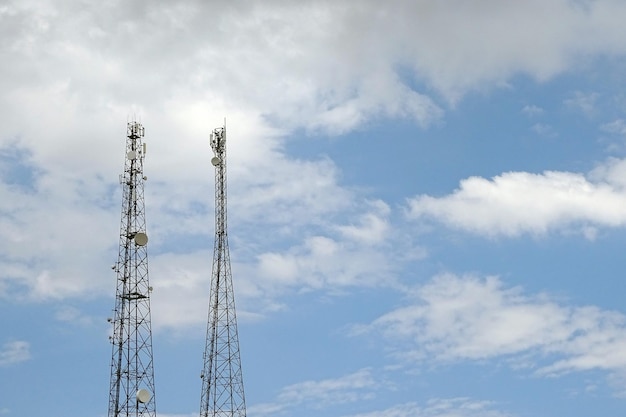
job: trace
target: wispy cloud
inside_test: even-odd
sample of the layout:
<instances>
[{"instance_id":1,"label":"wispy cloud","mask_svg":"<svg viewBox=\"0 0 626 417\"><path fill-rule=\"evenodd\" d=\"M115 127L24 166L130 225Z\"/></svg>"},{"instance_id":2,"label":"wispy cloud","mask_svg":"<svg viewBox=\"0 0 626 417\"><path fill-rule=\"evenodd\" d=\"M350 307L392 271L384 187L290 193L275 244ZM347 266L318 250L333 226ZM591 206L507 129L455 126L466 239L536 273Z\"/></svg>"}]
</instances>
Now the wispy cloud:
<instances>
[{"instance_id":1,"label":"wispy cloud","mask_svg":"<svg viewBox=\"0 0 626 417\"><path fill-rule=\"evenodd\" d=\"M573 96L565 100L564 102L566 106L575 110L579 111L588 116L592 116L596 109L596 104L600 96L599 94L594 92L588 93L578 91L573 94Z\"/></svg>"},{"instance_id":2,"label":"wispy cloud","mask_svg":"<svg viewBox=\"0 0 626 417\"><path fill-rule=\"evenodd\" d=\"M231 245L234 283L240 317L246 320L255 320L285 308L285 295L317 291L325 294L340 295L356 287L387 287L399 285L394 273L402 264L424 256L422 251L411 246L403 232L395 229L392 221L393 213L388 205L380 200L359 202L355 197L350 202L351 207L338 213L328 212L326 216L311 216L309 224L305 219L268 220L269 224L260 221L258 225L242 227L247 231L245 242L236 233L233 238L238 245ZM155 327L179 328L201 325L205 320L211 267L210 254L211 243L206 236L203 248L187 246L187 253L170 251L151 257L154 312ZM268 236L263 231L268 227L274 232Z\"/></svg>"},{"instance_id":3,"label":"wispy cloud","mask_svg":"<svg viewBox=\"0 0 626 417\"><path fill-rule=\"evenodd\" d=\"M512 415L505 412L496 410L493 403L486 401L478 401L467 398L452 398L450 399L433 399L429 401L424 405L416 403L408 403L399 405L388 409L359 414L355 414L343 417L512 417Z\"/></svg>"},{"instance_id":4,"label":"wispy cloud","mask_svg":"<svg viewBox=\"0 0 626 417\"><path fill-rule=\"evenodd\" d=\"M525 105L522 109L523 113L530 117L535 117L543 114L544 113L544 109L536 105Z\"/></svg>"},{"instance_id":5,"label":"wispy cloud","mask_svg":"<svg viewBox=\"0 0 626 417\"><path fill-rule=\"evenodd\" d=\"M71 323L74 325L89 326L93 324L93 317L87 316L86 317L85 313L74 307L69 305L65 305L58 308L55 314L55 318L60 321Z\"/></svg>"},{"instance_id":6,"label":"wispy cloud","mask_svg":"<svg viewBox=\"0 0 626 417\"><path fill-rule=\"evenodd\" d=\"M333 405L356 402L371 398L379 387L370 369L362 369L356 372L338 378L315 381L307 381L294 384L283 388L273 403L258 404L250 407L249 414L258 416L287 414L290 409L303 405L317 409L324 409Z\"/></svg>"},{"instance_id":7,"label":"wispy cloud","mask_svg":"<svg viewBox=\"0 0 626 417\"><path fill-rule=\"evenodd\" d=\"M447 274L435 277L429 282L414 289L411 296L413 301L406 306L389 312L367 325L355 328L355 333L367 333L382 334L398 356L409 361L433 360L447 362L466 360L508 359L514 364L516 358L523 358L526 364L538 375L552 375L596 369L620 373L626 371L626 359L622 353L626 347L626 318L623 314L591 306L573 307L559 303L546 294L527 294L519 287L508 287L497 277L458 276Z\"/></svg>"},{"instance_id":8,"label":"wispy cloud","mask_svg":"<svg viewBox=\"0 0 626 417\"><path fill-rule=\"evenodd\" d=\"M558 135L557 133L551 125L543 123L535 123L531 128L533 131L539 135L547 137L555 137Z\"/></svg>"},{"instance_id":9,"label":"wispy cloud","mask_svg":"<svg viewBox=\"0 0 626 417\"><path fill-rule=\"evenodd\" d=\"M0 351L0 366L7 366L15 364L29 360L31 358L30 349L30 344L25 341L14 341L5 343Z\"/></svg>"},{"instance_id":10,"label":"wispy cloud","mask_svg":"<svg viewBox=\"0 0 626 417\"><path fill-rule=\"evenodd\" d=\"M198 417L198 413L178 414L166 414L157 412L157 417Z\"/></svg>"}]
</instances>

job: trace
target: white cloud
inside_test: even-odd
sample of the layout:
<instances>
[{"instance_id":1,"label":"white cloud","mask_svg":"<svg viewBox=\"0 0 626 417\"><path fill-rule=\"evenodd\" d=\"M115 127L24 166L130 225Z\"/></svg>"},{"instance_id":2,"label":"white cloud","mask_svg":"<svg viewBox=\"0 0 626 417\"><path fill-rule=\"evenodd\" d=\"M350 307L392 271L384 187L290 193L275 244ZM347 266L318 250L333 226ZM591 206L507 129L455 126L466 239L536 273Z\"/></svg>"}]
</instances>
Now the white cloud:
<instances>
[{"instance_id":1,"label":"white cloud","mask_svg":"<svg viewBox=\"0 0 626 417\"><path fill-rule=\"evenodd\" d=\"M212 251L208 250L184 254L162 254L151 258L150 265L152 272L150 278L154 289L151 295L152 322L155 329L166 328L173 330L195 325L199 326L202 332L201 324L206 323L208 312L209 289L211 277L211 267Z\"/></svg>"},{"instance_id":2,"label":"white cloud","mask_svg":"<svg viewBox=\"0 0 626 417\"><path fill-rule=\"evenodd\" d=\"M453 398L449 399L435 399L429 400L425 406L421 406L417 403L409 403L398 405L388 409L384 410L346 416L344 417L506 417L512 415L501 411L495 410L492 403L485 401L477 401L466 398Z\"/></svg>"},{"instance_id":3,"label":"white cloud","mask_svg":"<svg viewBox=\"0 0 626 417\"><path fill-rule=\"evenodd\" d=\"M362 220L359 225L338 226L322 223L323 227L332 231L328 235L308 234L314 226L287 222L283 228L291 228L282 237L284 243L294 240L294 244L284 249L277 248L271 251L250 250L254 248L277 244L263 235L255 238L256 228L246 235L246 239L237 236L238 245L231 245L231 257L234 288L237 300L238 318L245 320L256 320L267 314L286 308L280 301L287 293L317 291L336 295L351 287L369 287L398 285L393 277L394 259L405 256L406 243L399 243L395 249L388 248L393 238L386 218L389 214L389 209L382 201L365 204L363 214L353 216ZM187 326L198 326L206 322L208 293L211 277L212 241L206 236L202 241L205 247L200 249L196 245L182 253L178 251L160 253L150 258L153 308L153 321L156 328L162 327L181 329Z\"/></svg>"},{"instance_id":4,"label":"white cloud","mask_svg":"<svg viewBox=\"0 0 626 417\"><path fill-rule=\"evenodd\" d=\"M542 115L544 113L544 109L536 105L526 105L522 108L522 112L530 117L534 117Z\"/></svg>"},{"instance_id":5,"label":"white cloud","mask_svg":"<svg viewBox=\"0 0 626 417\"><path fill-rule=\"evenodd\" d=\"M626 135L626 121L620 118L611 122L605 123L600 126L601 131L608 134L600 139L605 143L607 152L614 154L620 154L623 152Z\"/></svg>"},{"instance_id":6,"label":"white cloud","mask_svg":"<svg viewBox=\"0 0 626 417\"><path fill-rule=\"evenodd\" d=\"M316 409L324 409L334 405L362 401L371 398L379 387L370 369L362 369L353 373L338 378L315 381L305 381L284 387L278 395L275 403L256 404L249 408L249 414L258 416L287 414L290 409L303 404Z\"/></svg>"},{"instance_id":7,"label":"white cloud","mask_svg":"<svg viewBox=\"0 0 626 417\"><path fill-rule=\"evenodd\" d=\"M298 128L342 134L378 118L408 118L425 127L443 115L432 90L452 103L468 91L502 85L513 74L526 73L541 80L566 70L576 60L600 54L623 54L625 4L614 1L597 1L581 7L564 0L550 3L530 1L504 7L497 2L461 6L448 2L432 4L394 1L382 8L376 1L363 1L357 6L319 0L290 5L277 1L254 5L223 2L218 9L202 1L154 6L146 1L135 2L131 11L114 3L49 1L45 2L9 2L3 6L1 60L12 64L0 68L0 149L16 146L27 154L27 167L37 174L32 190L17 189L3 179L0 186L2 293L19 291L38 298L62 298L111 291L106 270L114 257L119 214L116 181L122 163L125 122L133 111L145 122L148 143L146 201L151 251L168 252L167 245L184 245L184 238L211 235L212 181L207 133L227 116L229 136L229 209L238 224L274 224L272 232L258 232L269 238L298 235L305 224L327 227L334 219L350 213L359 196L339 184L340 172L331 159L295 160L284 152L284 137ZM378 244L389 232L384 213L373 211L350 223L336 225L342 239L315 231L286 250L272 247L257 255L260 263L277 253L286 271L263 270L289 280L296 255L306 254L310 261L295 262L301 273L322 256L315 246L323 238L329 239L324 268L346 283L364 271L339 269L339 256L357 260L349 240ZM496 233L520 233L523 228L541 231L548 224L520 218L509 231L502 220ZM468 220L456 219L465 228Z\"/></svg>"},{"instance_id":8,"label":"white cloud","mask_svg":"<svg viewBox=\"0 0 626 417\"><path fill-rule=\"evenodd\" d=\"M13 341L11 342L4 343L0 351L0 367L7 366L15 364L29 360L31 358L30 349L30 344L25 341Z\"/></svg>"},{"instance_id":9,"label":"white cloud","mask_svg":"<svg viewBox=\"0 0 626 417\"><path fill-rule=\"evenodd\" d=\"M19 144L19 152L8 151L8 158L0 168L0 172L5 172L0 183L0 228L3 272L0 287L3 294L17 294L40 298L63 298L88 294L95 295L111 292L109 266L115 261L120 212L117 178L122 163L125 126L121 122L119 132L107 142L118 142L118 152L103 154L96 152L87 155L120 162L118 168L102 174L96 163L90 176L80 172L84 168L38 160L37 150L31 151L25 144ZM295 235L303 226L319 223L348 207L355 196L337 184L338 171L331 160L291 160L286 157L272 131L249 119L243 123L235 113L229 120L234 126L229 128L229 214L244 229L256 228L255 235L265 238L274 235L259 231L258 225L278 225L287 236ZM186 123L181 135L187 135L190 148L164 139L175 129L171 124L160 124L164 132L147 124L146 197L147 222L151 245L149 252L157 256L171 247L177 252L198 250L198 242L209 251L212 247L214 180L213 168L209 163L211 152L206 139L209 129L184 119ZM17 187L8 176L12 170L33 178L32 183ZM67 154L72 161L85 159ZM4 149L13 150L16 145L11 144Z\"/></svg>"},{"instance_id":10,"label":"white cloud","mask_svg":"<svg viewBox=\"0 0 626 417\"><path fill-rule=\"evenodd\" d=\"M70 306L66 305L58 308L55 314L55 318L60 321L71 323L75 325L88 326L93 324L93 317L87 316L77 308Z\"/></svg>"},{"instance_id":11,"label":"white cloud","mask_svg":"<svg viewBox=\"0 0 626 417\"><path fill-rule=\"evenodd\" d=\"M197 417L198 414L196 413L182 414L168 414L158 413L157 411L157 416L160 417Z\"/></svg>"},{"instance_id":12,"label":"white cloud","mask_svg":"<svg viewBox=\"0 0 626 417\"><path fill-rule=\"evenodd\" d=\"M105 282L95 270L104 270L106 263L99 254L114 244L118 222L111 210L107 184L98 177L73 177L64 173L41 172L36 174L31 184L16 184L0 180L0 262L3 272L0 278L2 295L21 296L27 295L37 298L57 298L86 293L96 293L104 288ZM28 166L20 167L22 163L18 160L5 163L5 167L16 168L31 171L35 169ZM92 250L84 251L87 241Z\"/></svg>"},{"instance_id":13,"label":"white cloud","mask_svg":"<svg viewBox=\"0 0 626 417\"><path fill-rule=\"evenodd\" d=\"M278 395L275 402L256 404L248 407L248 414L257 416L274 415L287 415L295 407L304 405L310 408L320 410L341 404L364 403L374 398L385 385L375 378L375 373L367 368L338 378L315 381L307 381L284 387ZM467 398L434 398L421 405L415 402L400 404L384 410L355 414L348 414L343 417L506 417L511 415L502 411L496 410L492 402L474 400Z\"/></svg>"},{"instance_id":14,"label":"white cloud","mask_svg":"<svg viewBox=\"0 0 626 417\"><path fill-rule=\"evenodd\" d=\"M585 93L578 91L573 94L573 97L565 100L565 105L571 108L579 111L588 116L591 116L594 112L596 108L596 103L599 97L599 93Z\"/></svg>"},{"instance_id":15,"label":"white cloud","mask_svg":"<svg viewBox=\"0 0 626 417\"><path fill-rule=\"evenodd\" d=\"M258 271L261 282L271 284L272 288L291 287L299 287L303 290L330 288L338 289L350 286L377 286L386 278L390 278L391 264L388 256L375 249L352 244L348 241L339 241L327 236L311 236L306 239L303 244L295 246L284 252L269 252L261 253L258 257Z\"/></svg>"},{"instance_id":16,"label":"white cloud","mask_svg":"<svg viewBox=\"0 0 626 417\"><path fill-rule=\"evenodd\" d=\"M593 370L605 370L620 374L626 371L626 359L622 353L626 347L626 317L619 313L602 310L594 306L572 307L560 304L544 294L526 295L520 287L507 288L497 277L478 278L471 276L460 277L448 274L435 277L429 282L414 289L411 304L387 313L366 326L355 327L355 333L372 332L383 335L397 355L409 361L435 361L451 362L466 360L508 359L514 367L520 359L539 375L556 375L564 373Z\"/></svg>"},{"instance_id":17,"label":"white cloud","mask_svg":"<svg viewBox=\"0 0 626 417\"><path fill-rule=\"evenodd\" d=\"M425 125L441 116L441 111L431 98L416 89L397 70L405 68L421 83L435 88L452 102L468 91L505 83L510 76L523 72L542 80L566 70L585 57L603 54L624 55L622 18L626 8L621 2L608 0L594 2L583 8L568 0L553 1L548 5L537 0L505 5L494 1L460 5L449 1L432 4L393 0L382 9L376 1L361 1L358 6L324 1L308 1L295 6L276 1L246 6L224 2L218 7L202 2L190 2L180 5L161 3L158 8L139 1L132 14L112 3L82 3L80 17L66 19L67 13L78 9L78 4L51 1L44 4L10 3L5 6L2 60L13 64L3 70L5 106L8 110L6 131L25 133L45 132L60 140L65 125L80 126L86 136L104 118L110 123L132 106L144 110L146 116L162 111L178 113L191 98L218 108L238 108L251 115L265 114L283 126L329 130L340 134L376 117L407 117ZM84 141L66 136L77 148L111 147L100 141ZM39 114L39 126L24 126L23 114ZM55 148L44 145L42 152L51 157Z\"/></svg>"},{"instance_id":18,"label":"white cloud","mask_svg":"<svg viewBox=\"0 0 626 417\"><path fill-rule=\"evenodd\" d=\"M329 379L318 381L306 381L285 387L278 396L278 400L291 404L300 404L304 402L309 402L316 403L320 405L326 405L356 401L368 395L358 392L358 390L373 390L377 385L369 369L363 369L354 373L346 375L336 379Z\"/></svg>"},{"instance_id":19,"label":"white cloud","mask_svg":"<svg viewBox=\"0 0 626 417\"><path fill-rule=\"evenodd\" d=\"M535 123L532 127L531 129L536 133L542 136L551 137L555 137L559 134L557 134L552 126L548 124L542 123Z\"/></svg>"},{"instance_id":20,"label":"white cloud","mask_svg":"<svg viewBox=\"0 0 626 417\"><path fill-rule=\"evenodd\" d=\"M321 290L340 293L345 288L357 286L366 286L395 285L391 274L394 267L394 260L402 251L389 248L394 238L389 220L390 209L383 201L373 201L344 212L347 219L357 218L356 224L342 225L336 218L321 219L316 226L310 224L307 231L302 230L303 237L296 239L293 244L284 249L260 252L254 255L254 261L247 271L255 276L254 280L246 280L244 291L250 294L264 294L264 299L270 299L287 291L302 291ZM288 234L282 237L287 242ZM292 227L297 224L288 223ZM384 253L381 248L388 249Z\"/></svg>"},{"instance_id":21,"label":"white cloud","mask_svg":"<svg viewBox=\"0 0 626 417\"><path fill-rule=\"evenodd\" d=\"M626 122L622 119L617 119L612 122L606 123L601 126L601 130L611 133L622 135L626 134Z\"/></svg>"},{"instance_id":22,"label":"white cloud","mask_svg":"<svg viewBox=\"0 0 626 417\"><path fill-rule=\"evenodd\" d=\"M236 171L232 177L233 182L229 211L238 218L247 222L260 222L275 223L295 228L304 224L314 224L319 222L326 216L330 216L348 209L356 196L338 184L339 171L332 161L325 159L315 161L299 160L288 160L284 154L273 153L264 160L248 168L247 177L238 177Z\"/></svg>"},{"instance_id":23,"label":"white cloud","mask_svg":"<svg viewBox=\"0 0 626 417\"><path fill-rule=\"evenodd\" d=\"M421 195L409 200L408 216L413 219L430 218L437 220L451 227L491 237L500 236L515 237L526 233L540 236L552 231L574 229L593 239L597 227L622 227L626 222L626 194L624 190L625 181L618 176L626 167L625 161L612 159L595 169L586 177L581 174L567 172L547 171L541 174L522 172L508 172L490 179L471 177L461 181L459 188L449 195L441 197Z\"/></svg>"},{"instance_id":24,"label":"white cloud","mask_svg":"<svg viewBox=\"0 0 626 417\"><path fill-rule=\"evenodd\" d=\"M384 242L389 232L390 225L387 218L391 211L388 205L380 200L371 203L373 210L361 216L359 220L359 225L339 226L338 229L345 237L371 245Z\"/></svg>"},{"instance_id":25,"label":"white cloud","mask_svg":"<svg viewBox=\"0 0 626 417\"><path fill-rule=\"evenodd\" d=\"M610 184L619 192L626 190L626 171L626 159L610 158L604 163L599 165L590 172L588 176L589 180L596 183L606 183Z\"/></svg>"}]
</instances>

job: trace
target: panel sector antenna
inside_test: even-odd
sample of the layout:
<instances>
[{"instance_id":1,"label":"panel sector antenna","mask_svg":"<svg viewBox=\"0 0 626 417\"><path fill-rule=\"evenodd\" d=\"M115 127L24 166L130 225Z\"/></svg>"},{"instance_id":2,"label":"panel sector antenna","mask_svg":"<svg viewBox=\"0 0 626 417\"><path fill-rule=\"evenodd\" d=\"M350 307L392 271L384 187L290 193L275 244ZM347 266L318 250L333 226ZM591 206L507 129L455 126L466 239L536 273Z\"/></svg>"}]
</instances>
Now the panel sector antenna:
<instances>
[{"instance_id":1,"label":"panel sector antenna","mask_svg":"<svg viewBox=\"0 0 626 417\"><path fill-rule=\"evenodd\" d=\"M146 150L145 143L143 143L144 129L142 125L134 121L127 124L127 133L124 171L120 178L123 191L118 261L112 268L117 274L117 281L114 318L108 320L114 325L111 338L112 346L109 407L108 417L156 417L150 309L150 293L152 289L149 285L147 251L148 236L146 230L144 199L144 183L147 178L143 174L143 166Z\"/></svg>"},{"instance_id":2,"label":"panel sector antenna","mask_svg":"<svg viewBox=\"0 0 626 417\"><path fill-rule=\"evenodd\" d=\"M215 168L215 233L214 252L209 300L209 309L203 370L201 374L202 386L200 417L245 417L246 413L234 297L227 234L226 162L226 126L212 130L210 141L214 154L211 163Z\"/></svg>"}]
</instances>

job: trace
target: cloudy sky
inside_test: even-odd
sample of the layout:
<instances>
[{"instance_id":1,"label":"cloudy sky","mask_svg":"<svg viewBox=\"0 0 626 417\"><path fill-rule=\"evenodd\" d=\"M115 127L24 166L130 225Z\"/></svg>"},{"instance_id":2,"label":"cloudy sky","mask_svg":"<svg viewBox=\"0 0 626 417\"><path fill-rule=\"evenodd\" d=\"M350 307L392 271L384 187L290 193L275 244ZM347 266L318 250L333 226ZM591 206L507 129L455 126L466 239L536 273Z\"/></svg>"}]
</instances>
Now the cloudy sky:
<instances>
[{"instance_id":1,"label":"cloudy sky","mask_svg":"<svg viewBox=\"0 0 626 417\"><path fill-rule=\"evenodd\" d=\"M157 409L159 417L192 417L198 414L212 251L214 174L208 137L226 119L228 134L229 233L248 417L412 417L622 417L626 412L626 260L626 3L620 0L459 0L323 1L184 1L0 0L0 417L107 416L111 351L108 318L114 305L115 276L111 268L117 257L126 122L136 118L146 127L146 192Z\"/></svg>"}]
</instances>

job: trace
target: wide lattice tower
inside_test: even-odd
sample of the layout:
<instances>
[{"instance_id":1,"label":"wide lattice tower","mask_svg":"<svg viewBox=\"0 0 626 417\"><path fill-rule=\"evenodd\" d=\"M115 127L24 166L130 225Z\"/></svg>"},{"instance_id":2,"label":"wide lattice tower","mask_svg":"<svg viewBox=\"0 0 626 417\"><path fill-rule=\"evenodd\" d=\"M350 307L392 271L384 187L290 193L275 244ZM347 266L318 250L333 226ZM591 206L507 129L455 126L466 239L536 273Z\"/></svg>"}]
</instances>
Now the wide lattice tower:
<instances>
[{"instance_id":1,"label":"wide lattice tower","mask_svg":"<svg viewBox=\"0 0 626 417\"><path fill-rule=\"evenodd\" d=\"M226 163L226 126L212 130L210 141L214 156L211 161L215 169L215 236L211 283L209 297L209 309L203 370L201 374L202 382L201 408L200 417L246 417L246 412L234 296L227 233Z\"/></svg>"},{"instance_id":2,"label":"wide lattice tower","mask_svg":"<svg viewBox=\"0 0 626 417\"><path fill-rule=\"evenodd\" d=\"M109 417L156 417L150 309L150 293L152 289L149 285L148 274L147 241L144 199L144 182L147 178L142 170L147 146L142 142L144 135L144 127L135 121L128 123L124 171L120 178L123 191L118 261L113 267L117 274L117 284L114 314L114 318L108 320L114 325L111 340L113 346L112 350L110 384Z\"/></svg>"}]
</instances>

